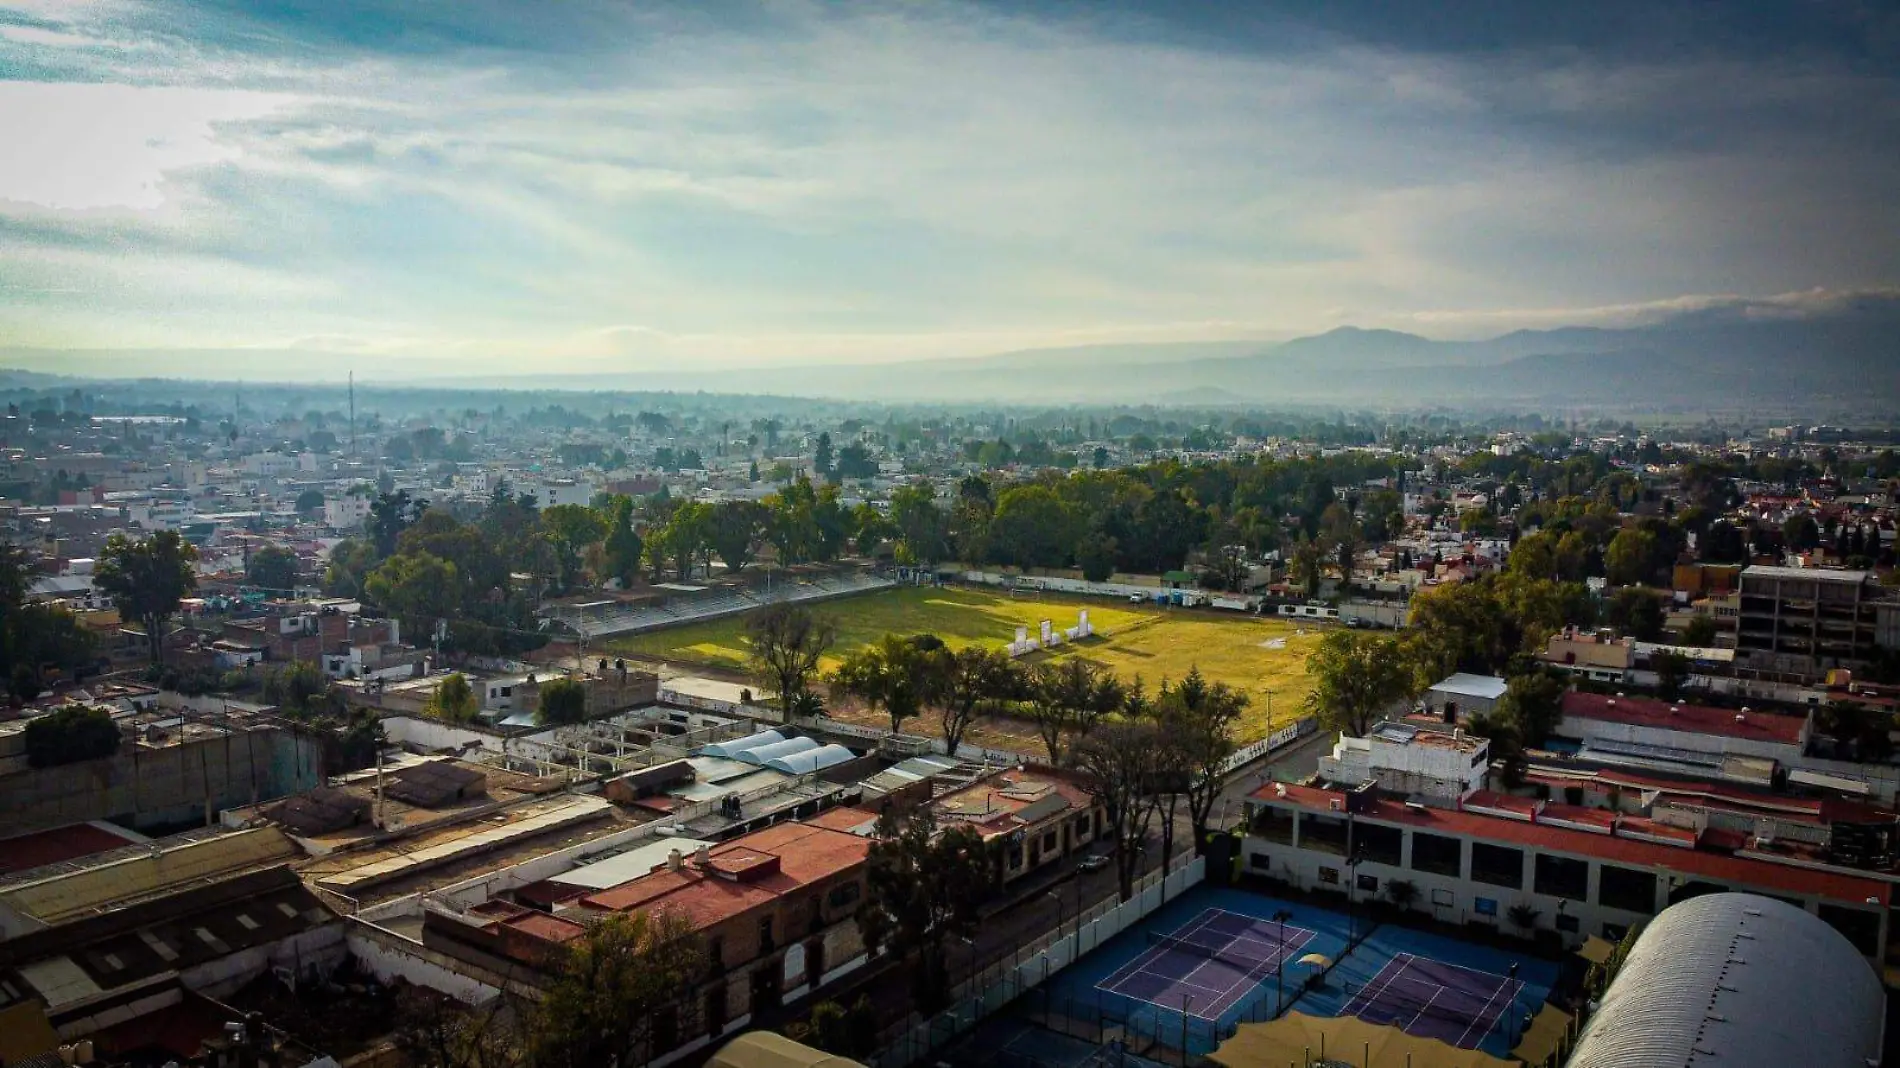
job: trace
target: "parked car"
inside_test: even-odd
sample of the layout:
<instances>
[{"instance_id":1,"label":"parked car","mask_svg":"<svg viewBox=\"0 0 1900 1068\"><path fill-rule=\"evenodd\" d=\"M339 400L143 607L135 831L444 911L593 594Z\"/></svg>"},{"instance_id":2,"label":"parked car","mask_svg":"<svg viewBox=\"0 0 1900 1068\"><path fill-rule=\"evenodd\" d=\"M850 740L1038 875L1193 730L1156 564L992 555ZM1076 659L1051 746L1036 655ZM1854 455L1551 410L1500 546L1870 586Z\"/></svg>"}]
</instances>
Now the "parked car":
<instances>
[{"instance_id":1,"label":"parked car","mask_svg":"<svg viewBox=\"0 0 1900 1068\"><path fill-rule=\"evenodd\" d=\"M1109 856L1098 854L1093 854L1083 857L1078 866L1081 871L1088 872L1097 871L1107 867L1110 860Z\"/></svg>"}]
</instances>

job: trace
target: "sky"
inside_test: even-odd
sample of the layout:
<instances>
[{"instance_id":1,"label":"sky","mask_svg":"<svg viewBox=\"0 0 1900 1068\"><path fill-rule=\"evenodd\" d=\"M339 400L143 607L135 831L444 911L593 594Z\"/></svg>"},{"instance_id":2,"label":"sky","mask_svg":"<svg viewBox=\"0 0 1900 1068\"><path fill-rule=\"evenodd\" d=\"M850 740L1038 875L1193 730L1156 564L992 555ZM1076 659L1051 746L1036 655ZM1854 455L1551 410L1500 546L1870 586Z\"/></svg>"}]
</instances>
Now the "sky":
<instances>
[{"instance_id":1,"label":"sky","mask_svg":"<svg viewBox=\"0 0 1900 1068\"><path fill-rule=\"evenodd\" d=\"M873 362L1085 344L1283 338L1349 324L1468 338L1524 327L1634 324L1730 301L1823 302L1900 285L1900 8L1877 0L1371 3L1364 0L882 4L472 0L0 0L0 349L124 349L125 372L173 369L146 349L217 350L252 378L426 377ZM78 359L48 350L3 361L54 371ZM285 361L283 348L334 355Z\"/></svg>"}]
</instances>

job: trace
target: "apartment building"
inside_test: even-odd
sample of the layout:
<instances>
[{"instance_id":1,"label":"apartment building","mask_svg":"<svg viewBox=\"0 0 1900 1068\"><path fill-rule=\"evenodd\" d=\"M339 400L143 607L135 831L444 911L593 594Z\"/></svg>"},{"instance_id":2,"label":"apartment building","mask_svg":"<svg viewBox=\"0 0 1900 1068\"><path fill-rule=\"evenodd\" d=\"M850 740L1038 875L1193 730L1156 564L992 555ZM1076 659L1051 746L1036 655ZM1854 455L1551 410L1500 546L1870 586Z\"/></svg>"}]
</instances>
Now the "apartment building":
<instances>
[{"instance_id":1,"label":"apartment building","mask_svg":"<svg viewBox=\"0 0 1900 1068\"><path fill-rule=\"evenodd\" d=\"M1735 889L1773 897L1813 913L1847 936L1863 955L1881 962L1888 952L1892 883L1871 874L1819 868L1803 862L1720 851L1692 828L1591 807L1477 791L1452 809L1385 799L1370 790L1352 791L1273 782L1252 794L1248 834L1243 844L1244 871L1307 890L1338 893L1360 902L1391 893L1391 883L1408 882L1415 892L1413 906L1447 922L1489 926L1516 933L1551 931L1569 945L1591 934L1613 939L1671 904L1706 893Z\"/></svg>"},{"instance_id":2,"label":"apartment building","mask_svg":"<svg viewBox=\"0 0 1900 1068\"><path fill-rule=\"evenodd\" d=\"M1740 576L1740 611L1737 634L1738 666L1759 675L1798 681L1817 679L1836 668L1863 669L1876 648L1881 604L1893 602L1869 571L1804 567L1750 566Z\"/></svg>"},{"instance_id":3,"label":"apartment building","mask_svg":"<svg viewBox=\"0 0 1900 1068\"><path fill-rule=\"evenodd\" d=\"M1609 630L1583 631L1571 627L1550 637L1538 658L1552 669L1578 675L1596 682L1619 683L1626 681L1636 662L1635 641L1630 638L1618 638Z\"/></svg>"},{"instance_id":4,"label":"apartment building","mask_svg":"<svg viewBox=\"0 0 1900 1068\"><path fill-rule=\"evenodd\" d=\"M1457 730L1447 733L1424 730L1410 724L1383 723L1362 739L1341 735L1330 754L1319 759L1318 774L1323 780L1356 786L1374 782L1380 790L1437 804L1451 804L1483 786L1490 761L1489 741Z\"/></svg>"},{"instance_id":5,"label":"apartment building","mask_svg":"<svg viewBox=\"0 0 1900 1068\"><path fill-rule=\"evenodd\" d=\"M782 823L719 845L698 845L692 856L677 848L656 868L603 891L551 880L521 888L513 901L493 899L460 912L432 903L424 911L423 945L481 971L519 975L524 966L539 986L563 945L581 936L588 921L607 914L666 911L686 917L704 942L708 958L706 975L656 1020L651 1050L634 1051L628 1062L663 1066L747 1025L757 1013L774 1009L862 965L867 953L855 918L864 894L865 862L872 842L855 834L802 823Z\"/></svg>"}]
</instances>

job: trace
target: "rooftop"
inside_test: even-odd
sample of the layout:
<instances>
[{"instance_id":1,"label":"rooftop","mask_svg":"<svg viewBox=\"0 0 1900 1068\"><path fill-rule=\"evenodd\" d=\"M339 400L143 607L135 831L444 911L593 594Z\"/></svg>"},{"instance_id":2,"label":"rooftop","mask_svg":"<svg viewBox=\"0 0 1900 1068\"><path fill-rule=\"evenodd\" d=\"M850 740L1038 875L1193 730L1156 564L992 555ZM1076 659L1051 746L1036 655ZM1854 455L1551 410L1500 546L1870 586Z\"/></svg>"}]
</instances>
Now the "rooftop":
<instances>
[{"instance_id":1,"label":"rooftop","mask_svg":"<svg viewBox=\"0 0 1900 1068\"><path fill-rule=\"evenodd\" d=\"M1448 677L1430 688L1434 692L1496 701L1503 696L1507 688L1506 680L1498 677L1459 672Z\"/></svg>"},{"instance_id":2,"label":"rooftop","mask_svg":"<svg viewBox=\"0 0 1900 1068\"><path fill-rule=\"evenodd\" d=\"M1015 770L1011 769L940 796L933 804L940 818L970 824L986 839L1009 833L1060 813L1087 810L1093 806L1092 798L1082 786L1048 769Z\"/></svg>"},{"instance_id":3,"label":"rooftop","mask_svg":"<svg viewBox=\"0 0 1900 1068\"><path fill-rule=\"evenodd\" d=\"M1535 818L1508 818L1468 810L1445 810L1369 798L1356 817L1437 833L1587 857L1623 866L1658 871L1674 871L1739 887L1821 897L1860 906L1873 899L1885 907L1891 900L1891 885L1884 880L1696 849L1694 833L1631 817L1620 817L1612 835L1553 825ZM1345 811L1346 793L1296 784L1268 783L1250 796L1273 804L1334 815Z\"/></svg>"},{"instance_id":4,"label":"rooftop","mask_svg":"<svg viewBox=\"0 0 1900 1068\"><path fill-rule=\"evenodd\" d=\"M678 908L700 928L739 914L776 897L846 872L863 862L871 846L868 840L846 832L799 823L783 823L749 834L708 851L709 864L703 868L693 861L677 871L665 868L605 891L582 898L584 906L609 911L627 911L655 906Z\"/></svg>"},{"instance_id":5,"label":"rooftop","mask_svg":"<svg viewBox=\"0 0 1900 1068\"><path fill-rule=\"evenodd\" d=\"M1751 565L1742 571L1743 578L1802 579L1816 581L1855 585L1867 583L1873 574L1869 571L1828 568L1793 567L1769 565Z\"/></svg>"},{"instance_id":6,"label":"rooftop","mask_svg":"<svg viewBox=\"0 0 1900 1068\"><path fill-rule=\"evenodd\" d=\"M1562 703L1562 715L1687 733L1721 736L1789 746L1800 746L1805 718L1757 711L1738 711L1681 703L1673 704L1653 698L1604 695L1572 691L1565 694Z\"/></svg>"}]
</instances>

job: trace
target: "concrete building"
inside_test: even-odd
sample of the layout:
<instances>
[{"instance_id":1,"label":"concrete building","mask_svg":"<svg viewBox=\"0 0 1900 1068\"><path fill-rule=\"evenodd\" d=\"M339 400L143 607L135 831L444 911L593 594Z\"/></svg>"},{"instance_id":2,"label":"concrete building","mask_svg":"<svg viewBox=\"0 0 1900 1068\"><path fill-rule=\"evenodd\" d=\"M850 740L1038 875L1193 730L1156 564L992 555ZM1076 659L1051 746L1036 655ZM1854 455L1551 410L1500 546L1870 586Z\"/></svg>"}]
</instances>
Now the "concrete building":
<instances>
[{"instance_id":1,"label":"concrete building","mask_svg":"<svg viewBox=\"0 0 1900 1068\"><path fill-rule=\"evenodd\" d=\"M1430 688L1424 696L1423 703L1426 711L1446 723L1462 723L1475 715L1493 712L1506 692L1506 682L1503 678L1459 672L1448 677Z\"/></svg>"},{"instance_id":2,"label":"concrete building","mask_svg":"<svg viewBox=\"0 0 1900 1068\"><path fill-rule=\"evenodd\" d=\"M1107 817L1083 785L1054 769L1033 766L992 775L939 797L933 804L941 825L963 824L974 829L986 843L997 843L996 873L999 884L1005 886L1090 844L1104 828Z\"/></svg>"},{"instance_id":3,"label":"concrete building","mask_svg":"<svg viewBox=\"0 0 1900 1068\"><path fill-rule=\"evenodd\" d=\"M1581 631L1572 627L1550 637L1538 658L1553 669L1581 676L1595 682L1616 683L1626 682L1636 662L1635 641L1630 638L1619 638L1609 631Z\"/></svg>"},{"instance_id":4,"label":"concrete building","mask_svg":"<svg viewBox=\"0 0 1900 1068\"><path fill-rule=\"evenodd\" d=\"M1340 737L1329 755L1319 759L1318 774L1325 781L1352 787L1374 782L1381 790L1435 804L1453 806L1461 799L1484 786L1491 754L1487 739L1467 735L1460 729L1450 733L1423 730L1409 724L1383 723L1364 738Z\"/></svg>"},{"instance_id":5,"label":"concrete building","mask_svg":"<svg viewBox=\"0 0 1900 1068\"><path fill-rule=\"evenodd\" d=\"M339 531L357 530L365 524L371 514L372 496L367 493L346 493L341 496L326 499L324 506L324 522L327 527Z\"/></svg>"},{"instance_id":6,"label":"concrete building","mask_svg":"<svg viewBox=\"0 0 1900 1068\"><path fill-rule=\"evenodd\" d=\"M1864 958L1883 960L1888 942L1892 883L1875 875L1818 868L1720 851L1691 830L1646 817L1479 791L1455 811L1383 799L1372 794L1274 782L1253 793L1244 850L1246 871L1300 888L1362 900L1385 893L1395 880L1412 884L1415 906L1441 921L1547 931L1573 945L1589 934L1618 940L1632 925L1702 893L1739 890L1775 897L1813 913L1846 936Z\"/></svg>"},{"instance_id":7,"label":"concrete building","mask_svg":"<svg viewBox=\"0 0 1900 1068\"><path fill-rule=\"evenodd\" d=\"M540 907L496 899L460 911L430 902L423 913L423 944L430 949L482 971L530 975L538 984L562 945L581 936L588 920L607 914L666 911L686 918L705 942L711 963L707 976L655 1019L651 1049L635 1052L632 1062L664 1065L744 1027L756 1014L796 999L862 965L867 955L855 918L864 894L864 864L871 842L854 834L798 823L784 823L716 846L698 845L691 854L675 843L659 867L601 891L567 881L525 886L518 896Z\"/></svg>"},{"instance_id":8,"label":"concrete building","mask_svg":"<svg viewBox=\"0 0 1900 1068\"><path fill-rule=\"evenodd\" d=\"M1759 675L1803 681L1818 679L1835 668L1863 669L1876 648L1880 603L1891 599L1869 571L1759 566L1747 567L1740 576L1740 612L1736 644L1742 667Z\"/></svg>"}]
</instances>

